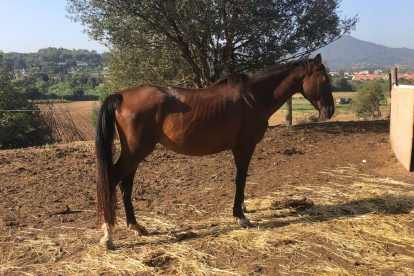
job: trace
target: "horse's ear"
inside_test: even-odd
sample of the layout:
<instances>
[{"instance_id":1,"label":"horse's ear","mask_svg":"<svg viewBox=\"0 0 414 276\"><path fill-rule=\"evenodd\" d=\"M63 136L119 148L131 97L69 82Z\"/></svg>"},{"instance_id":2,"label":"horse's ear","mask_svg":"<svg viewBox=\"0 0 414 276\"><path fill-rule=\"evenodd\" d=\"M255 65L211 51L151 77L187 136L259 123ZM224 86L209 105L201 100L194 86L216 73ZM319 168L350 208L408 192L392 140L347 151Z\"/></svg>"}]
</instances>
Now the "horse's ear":
<instances>
[{"instance_id":1,"label":"horse's ear","mask_svg":"<svg viewBox=\"0 0 414 276\"><path fill-rule=\"evenodd\" d=\"M314 60L314 62L315 66L319 66L323 63L322 62L321 54L317 54L317 55Z\"/></svg>"}]
</instances>

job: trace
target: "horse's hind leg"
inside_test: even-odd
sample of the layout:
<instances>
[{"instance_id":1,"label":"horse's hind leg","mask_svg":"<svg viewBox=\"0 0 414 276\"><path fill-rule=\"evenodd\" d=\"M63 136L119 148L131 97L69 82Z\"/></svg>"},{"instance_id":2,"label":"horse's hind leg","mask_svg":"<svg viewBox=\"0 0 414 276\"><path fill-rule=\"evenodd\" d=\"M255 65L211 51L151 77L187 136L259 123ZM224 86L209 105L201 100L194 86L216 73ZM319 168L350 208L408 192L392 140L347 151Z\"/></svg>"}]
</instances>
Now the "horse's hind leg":
<instances>
[{"instance_id":1,"label":"horse's hind leg","mask_svg":"<svg viewBox=\"0 0 414 276\"><path fill-rule=\"evenodd\" d=\"M125 209L127 226L128 226L130 230L134 230L138 232L138 234L143 235L147 235L149 234L145 227L137 223L131 199L133 184L134 177L137 170L138 169L135 169L123 179L120 185L120 189L122 194L123 201Z\"/></svg>"},{"instance_id":2,"label":"horse's hind leg","mask_svg":"<svg viewBox=\"0 0 414 276\"><path fill-rule=\"evenodd\" d=\"M131 180L130 190L132 191L132 185L133 177L137 168L137 165L132 155L123 153L122 152L120 157L112 169L113 173L113 177L111 183L109 184L113 185L115 189L120 181L129 176L132 175ZM106 219L102 226L102 230L104 235L100 240L100 244L104 247L111 250L113 249L112 236L112 232L114 228L114 225L109 223ZM122 197L124 198L124 193L121 187ZM129 214L131 212L125 211ZM124 203L125 205L125 198ZM132 212L133 215L133 209Z\"/></svg>"},{"instance_id":3,"label":"horse's hind leg","mask_svg":"<svg viewBox=\"0 0 414 276\"><path fill-rule=\"evenodd\" d=\"M113 178L112 185L117 185L121 181L121 188L126 214L127 212L127 223L131 221L130 228L144 234L148 233L145 228L137 224L134 213L131 198L133 179L139 163L149 154L153 151L155 144L144 147L140 147L131 152L130 149L122 150L119 158L112 169L114 173ZM100 241L102 246L108 249L113 249L112 238L112 232L115 225L111 225L105 221L105 222L102 226L102 230L104 234Z\"/></svg>"}]
</instances>

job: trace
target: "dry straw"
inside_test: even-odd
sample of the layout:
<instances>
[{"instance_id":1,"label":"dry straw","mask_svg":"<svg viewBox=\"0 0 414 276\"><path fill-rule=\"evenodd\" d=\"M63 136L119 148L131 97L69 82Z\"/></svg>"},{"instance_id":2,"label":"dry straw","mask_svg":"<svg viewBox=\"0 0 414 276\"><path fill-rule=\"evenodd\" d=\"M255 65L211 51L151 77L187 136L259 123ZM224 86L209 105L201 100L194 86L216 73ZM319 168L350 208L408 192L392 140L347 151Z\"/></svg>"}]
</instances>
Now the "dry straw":
<instances>
[{"instance_id":1,"label":"dry straw","mask_svg":"<svg viewBox=\"0 0 414 276\"><path fill-rule=\"evenodd\" d=\"M48 237L48 229L22 229L0 238L1 245L10 249L2 253L0 259L0 274L9 275L17 274L38 275L191 275L275 275L414 275L414 237L413 226L414 192L411 184L359 174L351 167L321 172L335 177L352 179L353 183L347 187L334 181L316 189L310 184L295 188L313 191L313 197L285 199L290 189L289 184L281 190L263 198L257 198L247 202L248 208L257 211L248 215L258 225L256 229L239 229L234 219L228 217L232 206L220 211L216 218L197 221L188 221L188 230L182 230L165 216L159 216L155 213L138 214L143 224L157 234L146 237L133 236L121 219L115 234L116 251L106 251L98 246L98 239L101 234L98 229L70 228L61 228L61 234Z\"/></svg>"}]
</instances>

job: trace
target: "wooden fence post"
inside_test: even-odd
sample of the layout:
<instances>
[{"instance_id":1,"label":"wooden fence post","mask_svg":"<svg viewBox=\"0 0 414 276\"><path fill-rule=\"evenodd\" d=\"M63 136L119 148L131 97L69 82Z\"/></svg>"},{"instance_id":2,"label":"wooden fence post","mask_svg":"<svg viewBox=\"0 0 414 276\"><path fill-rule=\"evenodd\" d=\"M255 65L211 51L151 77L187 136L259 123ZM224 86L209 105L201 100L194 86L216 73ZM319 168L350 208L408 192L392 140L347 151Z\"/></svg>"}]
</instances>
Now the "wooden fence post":
<instances>
[{"instance_id":1,"label":"wooden fence post","mask_svg":"<svg viewBox=\"0 0 414 276\"><path fill-rule=\"evenodd\" d=\"M292 96L286 103L286 124L287 126L291 126L292 124Z\"/></svg>"},{"instance_id":2,"label":"wooden fence post","mask_svg":"<svg viewBox=\"0 0 414 276\"><path fill-rule=\"evenodd\" d=\"M398 86L398 80L397 67L392 67L391 70L391 85L393 88L394 84Z\"/></svg>"}]
</instances>

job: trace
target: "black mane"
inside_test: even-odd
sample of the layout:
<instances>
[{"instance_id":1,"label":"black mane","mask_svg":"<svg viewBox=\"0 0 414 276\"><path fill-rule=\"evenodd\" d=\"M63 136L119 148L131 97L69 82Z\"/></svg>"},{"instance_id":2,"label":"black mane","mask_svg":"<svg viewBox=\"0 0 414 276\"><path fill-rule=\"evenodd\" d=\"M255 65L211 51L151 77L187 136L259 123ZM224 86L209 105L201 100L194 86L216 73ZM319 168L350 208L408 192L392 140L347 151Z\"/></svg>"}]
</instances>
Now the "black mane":
<instances>
[{"instance_id":1,"label":"black mane","mask_svg":"<svg viewBox=\"0 0 414 276\"><path fill-rule=\"evenodd\" d=\"M219 79L218 81L213 84L217 84L226 83L230 86L233 87L240 83L242 83L248 80L250 78L245 74L233 74Z\"/></svg>"},{"instance_id":2,"label":"black mane","mask_svg":"<svg viewBox=\"0 0 414 276\"><path fill-rule=\"evenodd\" d=\"M293 68L291 67L296 67L300 66L303 67L309 63L315 61L312 59L299 59L301 60L296 60L280 64L277 65L273 67L264 69L261 73L263 74L268 73L279 71L283 71Z\"/></svg>"}]
</instances>

